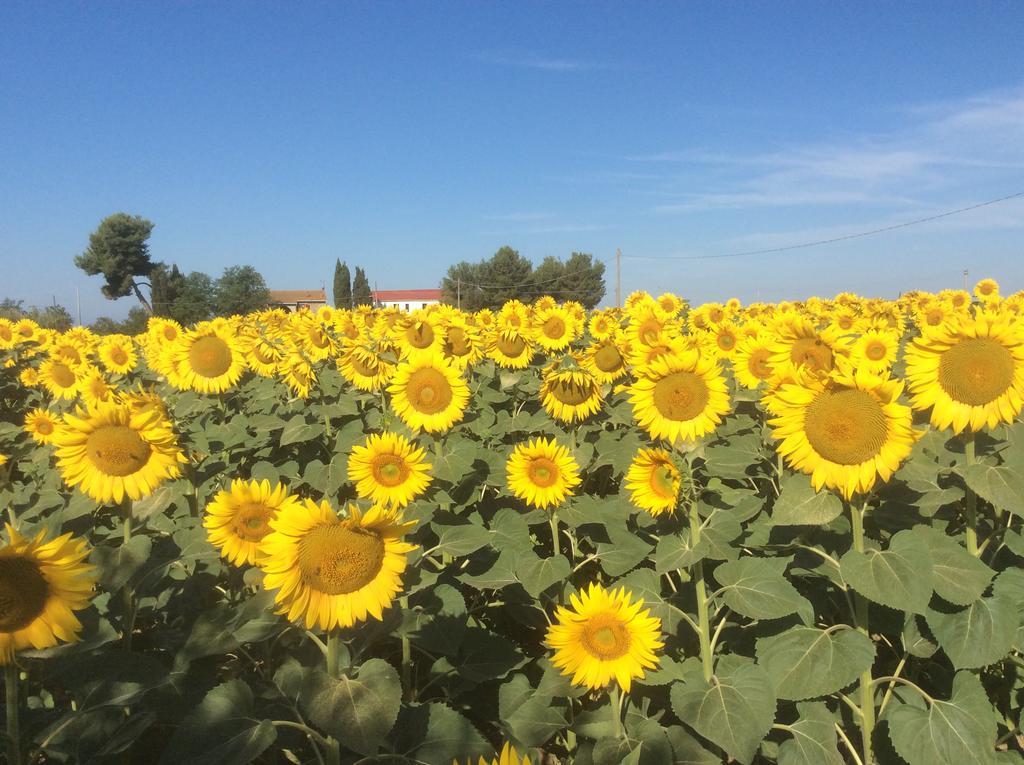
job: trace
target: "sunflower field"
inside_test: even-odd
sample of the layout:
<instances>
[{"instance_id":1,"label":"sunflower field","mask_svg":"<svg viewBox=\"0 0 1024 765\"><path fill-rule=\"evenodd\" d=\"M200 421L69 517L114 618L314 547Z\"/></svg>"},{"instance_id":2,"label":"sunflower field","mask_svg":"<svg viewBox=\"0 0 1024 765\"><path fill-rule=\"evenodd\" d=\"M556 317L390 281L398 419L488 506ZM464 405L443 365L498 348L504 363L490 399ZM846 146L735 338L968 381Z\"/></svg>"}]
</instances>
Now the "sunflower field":
<instances>
[{"instance_id":1,"label":"sunflower field","mask_svg":"<svg viewBox=\"0 0 1024 765\"><path fill-rule=\"evenodd\" d=\"M143 334L98 336L83 327L59 333L0 319L0 505L6 525L0 544L0 656L5 686L5 750L8 763L299 764L712 765L716 763L1002 765L1023 760L1024 647L1024 293L1002 297L994 280L983 280L973 292L907 293L894 302L846 294L791 303L690 305L673 294L633 293L623 307L591 311L549 298L469 314L443 304L409 314L375 309L266 312L183 327L155 316Z\"/></svg>"}]
</instances>

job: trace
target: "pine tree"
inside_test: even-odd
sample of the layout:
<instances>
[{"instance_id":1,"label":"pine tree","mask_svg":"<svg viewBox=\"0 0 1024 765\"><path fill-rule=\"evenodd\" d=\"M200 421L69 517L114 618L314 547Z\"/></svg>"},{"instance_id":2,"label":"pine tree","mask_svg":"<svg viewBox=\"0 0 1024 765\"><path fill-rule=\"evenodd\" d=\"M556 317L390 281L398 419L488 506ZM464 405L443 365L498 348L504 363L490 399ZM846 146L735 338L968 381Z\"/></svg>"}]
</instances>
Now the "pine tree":
<instances>
[{"instance_id":1,"label":"pine tree","mask_svg":"<svg viewBox=\"0 0 1024 765\"><path fill-rule=\"evenodd\" d=\"M362 268L357 266L355 270L352 287L352 298L354 306L367 305L372 306L374 302L372 291L366 275Z\"/></svg>"},{"instance_id":2,"label":"pine tree","mask_svg":"<svg viewBox=\"0 0 1024 765\"><path fill-rule=\"evenodd\" d=\"M350 273L347 263L342 263L339 258L336 263L333 286L333 290L334 306L338 308L351 308L353 304L352 300L353 296Z\"/></svg>"}]
</instances>

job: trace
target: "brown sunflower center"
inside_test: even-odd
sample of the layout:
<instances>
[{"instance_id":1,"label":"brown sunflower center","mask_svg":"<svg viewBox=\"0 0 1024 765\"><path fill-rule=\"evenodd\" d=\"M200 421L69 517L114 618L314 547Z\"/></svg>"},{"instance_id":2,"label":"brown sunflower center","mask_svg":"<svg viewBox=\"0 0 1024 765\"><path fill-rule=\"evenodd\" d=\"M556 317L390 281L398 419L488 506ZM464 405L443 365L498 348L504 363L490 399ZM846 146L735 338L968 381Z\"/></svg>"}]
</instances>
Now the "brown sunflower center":
<instances>
[{"instance_id":1,"label":"brown sunflower center","mask_svg":"<svg viewBox=\"0 0 1024 765\"><path fill-rule=\"evenodd\" d=\"M51 421L44 419L40 419L35 426L36 432L42 435L51 435L54 431L54 427Z\"/></svg>"},{"instance_id":2,"label":"brown sunflower center","mask_svg":"<svg viewBox=\"0 0 1024 765\"><path fill-rule=\"evenodd\" d=\"M200 376L208 378L215 378L227 373L232 363L232 351L226 342L218 337L210 335L199 338L194 342L189 350L189 359L192 370Z\"/></svg>"},{"instance_id":3,"label":"brown sunflower center","mask_svg":"<svg viewBox=\"0 0 1024 765\"><path fill-rule=\"evenodd\" d=\"M560 474L559 468L556 463L547 457L539 456L531 459L527 468L527 472L530 482L536 486L543 488L547 488L553 485L558 481Z\"/></svg>"},{"instance_id":4,"label":"brown sunflower center","mask_svg":"<svg viewBox=\"0 0 1024 765\"><path fill-rule=\"evenodd\" d=\"M14 337L14 333L12 329L8 326L4 324L0 324L0 338L6 342L12 341Z\"/></svg>"},{"instance_id":5,"label":"brown sunflower center","mask_svg":"<svg viewBox=\"0 0 1024 765\"><path fill-rule=\"evenodd\" d=\"M443 373L437 369L430 367L424 367L413 372L410 376L406 389L407 397L412 407L417 411L423 414L435 414L446 409L452 401L453 393L451 386Z\"/></svg>"},{"instance_id":6,"label":"brown sunflower center","mask_svg":"<svg viewBox=\"0 0 1024 765\"><path fill-rule=\"evenodd\" d=\"M859 390L824 391L808 406L805 416L804 431L811 446L824 459L843 465L856 465L872 459L880 454L888 433L886 418L881 404L867 392Z\"/></svg>"},{"instance_id":7,"label":"brown sunflower center","mask_svg":"<svg viewBox=\"0 0 1024 765\"><path fill-rule=\"evenodd\" d=\"M991 338L967 338L960 341L941 355L938 372L938 383L953 400L972 406L980 406L990 403L1006 392L1012 385L1015 368L1014 358L1009 350L999 342Z\"/></svg>"},{"instance_id":8,"label":"brown sunflower center","mask_svg":"<svg viewBox=\"0 0 1024 765\"><path fill-rule=\"evenodd\" d=\"M640 326L637 333L640 340L647 345L652 345L657 343L663 329L663 325L658 319L651 317L644 321Z\"/></svg>"},{"instance_id":9,"label":"brown sunflower center","mask_svg":"<svg viewBox=\"0 0 1024 765\"><path fill-rule=\"evenodd\" d=\"M500 334L496 342L496 346L503 355L509 358L517 358L523 354L527 347L526 342L520 335L512 335Z\"/></svg>"},{"instance_id":10,"label":"brown sunflower center","mask_svg":"<svg viewBox=\"0 0 1024 765\"><path fill-rule=\"evenodd\" d=\"M621 354L617 348L613 343L606 343L601 345L593 355L593 360L596 367L603 372L610 373L617 371L623 367L624 360Z\"/></svg>"},{"instance_id":11,"label":"brown sunflower center","mask_svg":"<svg viewBox=\"0 0 1024 765\"><path fill-rule=\"evenodd\" d=\"M680 371L669 374L656 382L653 392L654 406L663 417L676 421L686 421L696 418L705 408L711 395L707 385L701 377L691 372Z\"/></svg>"},{"instance_id":12,"label":"brown sunflower center","mask_svg":"<svg viewBox=\"0 0 1024 765\"><path fill-rule=\"evenodd\" d=\"M768 378L772 373L772 368L770 362L771 351L767 348L756 348L750 355L748 359L747 367L750 373L758 379L763 380Z\"/></svg>"},{"instance_id":13,"label":"brown sunflower center","mask_svg":"<svg viewBox=\"0 0 1024 765\"><path fill-rule=\"evenodd\" d=\"M596 393L595 386L592 382L581 384L571 381L564 381L555 379L549 387L550 394L557 400L563 404L571 406L577 406L591 400Z\"/></svg>"},{"instance_id":14,"label":"brown sunflower center","mask_svg":"<svg viewBox=\"0 0 1024 765\"><path fill-rule=\"evenodd\" d=\"M864 351L866 358L872 361L882 361L886 356L888 349L885 343L880 340L872 340L867 343Z\"/></svg>"},{"instance_id":15,"label":"brown sunflower center","mask_svg":"<svg viewBox=\"0 0 1024 765\"><path fill-rule=\"evenodd\" d=\"M86 437L86 453L97 470L106 475L121 477L133 474L145 467L153 448L133 429L125 425L112 424L100 426Z\"/></svg>"},{"instance_id":16,"label":"brown sunflower center","mask_svg":"<svg viewBox=\"0 0 1024 765\"><path fill-rule=\"evenodd\" d=\"M276 354L273 353L272 349L261 344L258 344L251 349L251 352L254 358L260 363L265 365L270 364L277 360Z\"/></svg>"},{"instance_id":17,"label":"brown sunflower center","mask_svg":"<svg viewBox=\"0 0 1024 765\"><path fill-rule=\"evenodd\" d=\"M268 522L274 517L275 511L262 503L254 502L241 504L235 511L232 524L235 535L246 542L257 542L263 539L271 530Z\"/></svg>"},{"instance_id":18,"label":"brown sunflower center","mask_svg":"<svg viewBox=\"0 0 1024 765\"><path fill-rule=\"evenodd\" d=\"M379 371L379 365L370 361L359 354L354 353L349 355L349 362L359 375L366 377L373 377L377 375Z\"/></svg>"},{"instance_id":19,"label":"brown sunflower center","mask_svg":"<svg viewBox=\"0 0 1024 765\"><path fill-rule=\"evenodd\" d=\"M428 322L417 322L406 330L405 335L406 339L412 347L419 349L424 349L430 347L434 341L435 335L433 328Z\"/></svg>"},{"instance_id":20,"label":"brown sunflower center","mask_svg":"<svg viewBox=\"0 0 1024 765\"><path fill-rule=\"evenodd\" d=\"M328 336L321 326L313 326L308 333L308 338L311 345L318 349L323 349L327 348L329 344L329 340Z\"/></svg>"},{"instance_id":21,"label":"brown sunflower center","mask_svg":"<svg viewBox=\"0 0 1024 765\"><path fill-rule=\"evenodd\" d=\"M621 657L628 653L631 641L630 634L625 625L621 620L610 614L598 614L589 618L583 628L581 639L582 645L593 657L603 660L613 660Z\"/></svg>"},{"instance_id":22,"label":"brown sunflower center","mask_svg":"<svg viewBox=\"0 0 1024 765\"><path fill-rule=\"evenodd\" d=\"M731 331L721 331L717 336L717 343L719 348L724 351L732 351L736 344L736 337Z\"/></svg>"},{"instance_id":23,"label":"brown sunflower center","mask_svg":"<svg viewBox=\"0 0 1024 765\"><path fill-rule=\"evenodd\" d=\"M840 316L837 323L840 328L844 330L848 330L852 328L854 324L854 318L851 316Z\"/></svg>"},{"instance_id":24,"label":"brown sunflower center","mask_svg":"<svg viewBox=\"0 0 1024 765\"><path fill-rule=\"evenodd\" d=\"M833 364L833 355L829 346L818 337L803 337L797 339L793 344L791 351L791 361L798 366L804 366L815 372L824 371L831 371Z\"/></svg>"},{"instance_id":25,"label":"brown sunflower center","mask_svg":"<svg viewBox=\"0 0 1024 765\"><path fill-rule=\"evenodd\" d=\"M387 487L394 487L400 485L406 481L410 474L410 470L404 459L396 455L390 454L381 454L374 457L371 464L371 469L375 482Z\"/></svg>"},{"instance_id":26,"label":"brown sunflower center","mask_svg":"<svg viewBox=\"0 0 1024 765\"><path fill-rule=\"evenodd\" d=\"M24 557L16 556L0 557L0 633L9 633L25 628L44 612L49 593L49 586L37 563Z\"/></svg>"},{"instance_id":27,"label":"brown sunflower center","mask_svg":"<svg viewBox=\"0 0 1024 765\"><path fill-rule=\"evenodd\" d=\"M937 326L941 324L945 317L944 312L940 309L931 309L926 312L925 317L926 324L930 326Z\"/></svg>"},{"instance_id":28,"label":"brown sunflower center","mask_svg":"<svg viewBox=\"0 0 1024 765\"><path fill-rule=\"evenodd\" d=\"M110 358L113 363L117 365L125 365L128 361L128 355L121 347L114 347L110 352Z\"/></svg>"},{"instance_id":29,"label":"brown sunflower center","mask_svg":"<svg viewBox=\"0 0 1024 765\"><path fill-rule=\"evenodd\" d=\"M659 464L652 469L650 480L651 489L660 496L666 498L674 498L677 492L676 487L676 471L672 466L665 464Z\"/></svg>"},{"instance_id":30,"label":"brown sunflower center","mask_svg":"<svg viewBox=\"0 0 1024 765\"><path fill-rule=\"evenodd\" d=\"M471 348L467 340L465 331L460 327L450 327L447 332L446 345L446 349L451 356L465 356L470 352Z\"/></svg>"},{"instance_id":31,"label":"brown sunflower center","mask_svg":"<svg viewBox=\"0 0 1024 765\"><path fill-rule=\"evenodd\" d=\"M376 532L356 526L350 520L337 523L328 523L314 527L304 536L299 544L297 564L305 584L320 592L330 595L339 595L355 592L373 581L382 568L385 551L384 541Z\"/></svg>"},{"instance_id":32,"label":"brown sunflower center","mask_svg":"<svg viewBox=\"0 0 1024 765\"><path fill-rule=\"evenodd\" d=\"M546 320L542 326L543 331L546 337L553 340L559 340L566 334L566 325L563 319L557 316L552 316Z\"/></svg>"},{"instance_id":33,"label":"brown sunflower center","mask_svg":"<svg viewBox=\"0 0 1024 765\"><path fill-rule=\"evenodd\" d=\"M75 385L76 381L76 376L69 366L61 362L57 362L50 366L50 379L54 382L61 388L69 388Z\"/></svg>"},{"instance_id":34,"label":"brown sunflower center","mask_svg":"<svg viewBox=\"0 0 1024 765\"><path fill-rule=\"evenodd\" d=\"M163 328L162 333L164 337L167 341L174 341L178 336L178 332L176 327L169 325L167 325Z\"/></svg>"}]
</instances>

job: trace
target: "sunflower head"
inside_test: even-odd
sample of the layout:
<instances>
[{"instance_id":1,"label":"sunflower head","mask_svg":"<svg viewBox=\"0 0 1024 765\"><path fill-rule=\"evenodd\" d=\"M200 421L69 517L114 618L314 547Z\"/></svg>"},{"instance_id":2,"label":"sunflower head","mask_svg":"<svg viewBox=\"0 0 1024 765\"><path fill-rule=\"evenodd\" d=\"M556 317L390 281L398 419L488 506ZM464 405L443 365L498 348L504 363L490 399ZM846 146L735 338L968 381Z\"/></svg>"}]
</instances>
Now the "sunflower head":
<instances>
[{"instance_id":1,"label":"sunflower head","mask_svg":"<svg viewBox=\"0 0 1024 765\"><path fill-rule=\"evenodd\" d=\"M623 691L629 692L633 679L644 678L646 669L657 667L659 659L656 653L662 647L660 619L651 616L642 599L634 599L632 593L621 588L610 592L595 582L589 588L571 596L571 608L561 606L556 610L555 621L548 629L546 643L554 652L552 663L565 675L570 675L574 684L594 690L604 689L615 681Z\"/></svg>"},{"instance_id":2,"label":"sunflower head","mask_svg":"<svg viewBox=\"0 0 1024 765\"><path fill-rule=\"evenodd\" d=\"M570 423L584 420L601 408L601 390L595 377L586 367L580 366L579 359L571 356L549 365L544 369L539 393L542 404L547 412L557 420Z\"/></svg>"},{"instance_id":3,"label":"sunflower head","mask_svg":"<svg viewBox=\"0 0 1024 765\"><path fill-rule=\"evenodd\" d=\"M671 442L695 440L711 432L731 409L725 380L716 362L694 352L661 355L642 370L642 374L630 388L630 397L638 423L654 438L663 438Z\"/></svg>"},{"instance_id":4,"label":"sunflower head","mask_svg":"<svg viewBox=\"0 0 1024 765\"><path fill-rule=\"evenodd\" d=\"M640 449L626 473L625 484L631 495L634 504L655 516L665 513L673 513L676 507L682 482L681 472L674 462L670 453L663 449Z\"/></svg>"},{"instance_id":5,"label":"sunflower head","mask_svg":"<svg viewBox=\"0 0 1024 765\"><path fill-rule=\"evenodd\" d=\"M288 494L286 486L279 484L271 485L269 481L247 481L235 479L228 489L218 492L207 506L203 522L210 541L225 559L237 566L256 563L259 556L259 544L270 531L270 523L282 508L290 508L300 501L296 496Z\"/></svg>"},{"instance_id":6,"label":"sunflower head","mask_svg":"<svg viewBox=\"0 0 1024 765\"><path fill-rule=\"evenodd\" d=\"M370 434L364 445L354 446L348 464L348 478L355 484L358 495L376 503L396 507L404 507L425 491L431 480L430 471L432 467L425 459L424 451L399 433Z\"/></svg>"},{"instance_id":7,"label":"sunflower head","mask_svg":"<svg viewBox=\"0 0 1024 765\"><path fill-rule=\"evenodd\" d=\"M550 439L538 438L515 447L506 465L508 485L513 494L534 507L543 508L560 505L580 482L579 466L567 448Z\"/></svg>"},{"instance_id":8,"label":"sunflower head","mask_svg":"<svg viewBox=\"0 0 1024 765\"><path fill-rule=\"evenodd\" d=\"M447 431L458 421L462 419L469 397L468 386L457 370L441 357L418 355L398 365L388 390L391 395L392 405L398 415L411 429L422 429L433 433Z\"/></svg>"}]
</instances>

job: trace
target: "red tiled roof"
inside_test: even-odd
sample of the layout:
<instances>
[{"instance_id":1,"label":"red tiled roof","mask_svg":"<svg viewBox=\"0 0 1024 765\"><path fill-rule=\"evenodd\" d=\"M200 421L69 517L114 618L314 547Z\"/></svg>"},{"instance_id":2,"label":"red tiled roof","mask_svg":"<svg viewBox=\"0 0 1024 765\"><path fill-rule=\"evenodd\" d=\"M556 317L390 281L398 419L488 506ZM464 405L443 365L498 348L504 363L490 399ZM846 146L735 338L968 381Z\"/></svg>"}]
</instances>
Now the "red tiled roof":
<instances>
[{"instance_id":1,"label":"red tiled roof","mask_svg":"<svg viewBox=\"0 0 1024 765\"><path fill-rule=\"evenodd\" d=\"M442 297L442 289L422 289L414 290L378 290L373 293L376 302L426 301L430 300L439 301Z\"/></svg>"},{"instance_id":2,"label":"red tiled roof","mask_svg":"<svg viewBox=\"0 0 1024 765\"><path fill-rule=\"evenodd\" d=\"M324 289L318 289L316 290L270 290L270 298L271 302L287 304L301 302L326 302L326 293Z\"/></svg>"}]
</instances>

